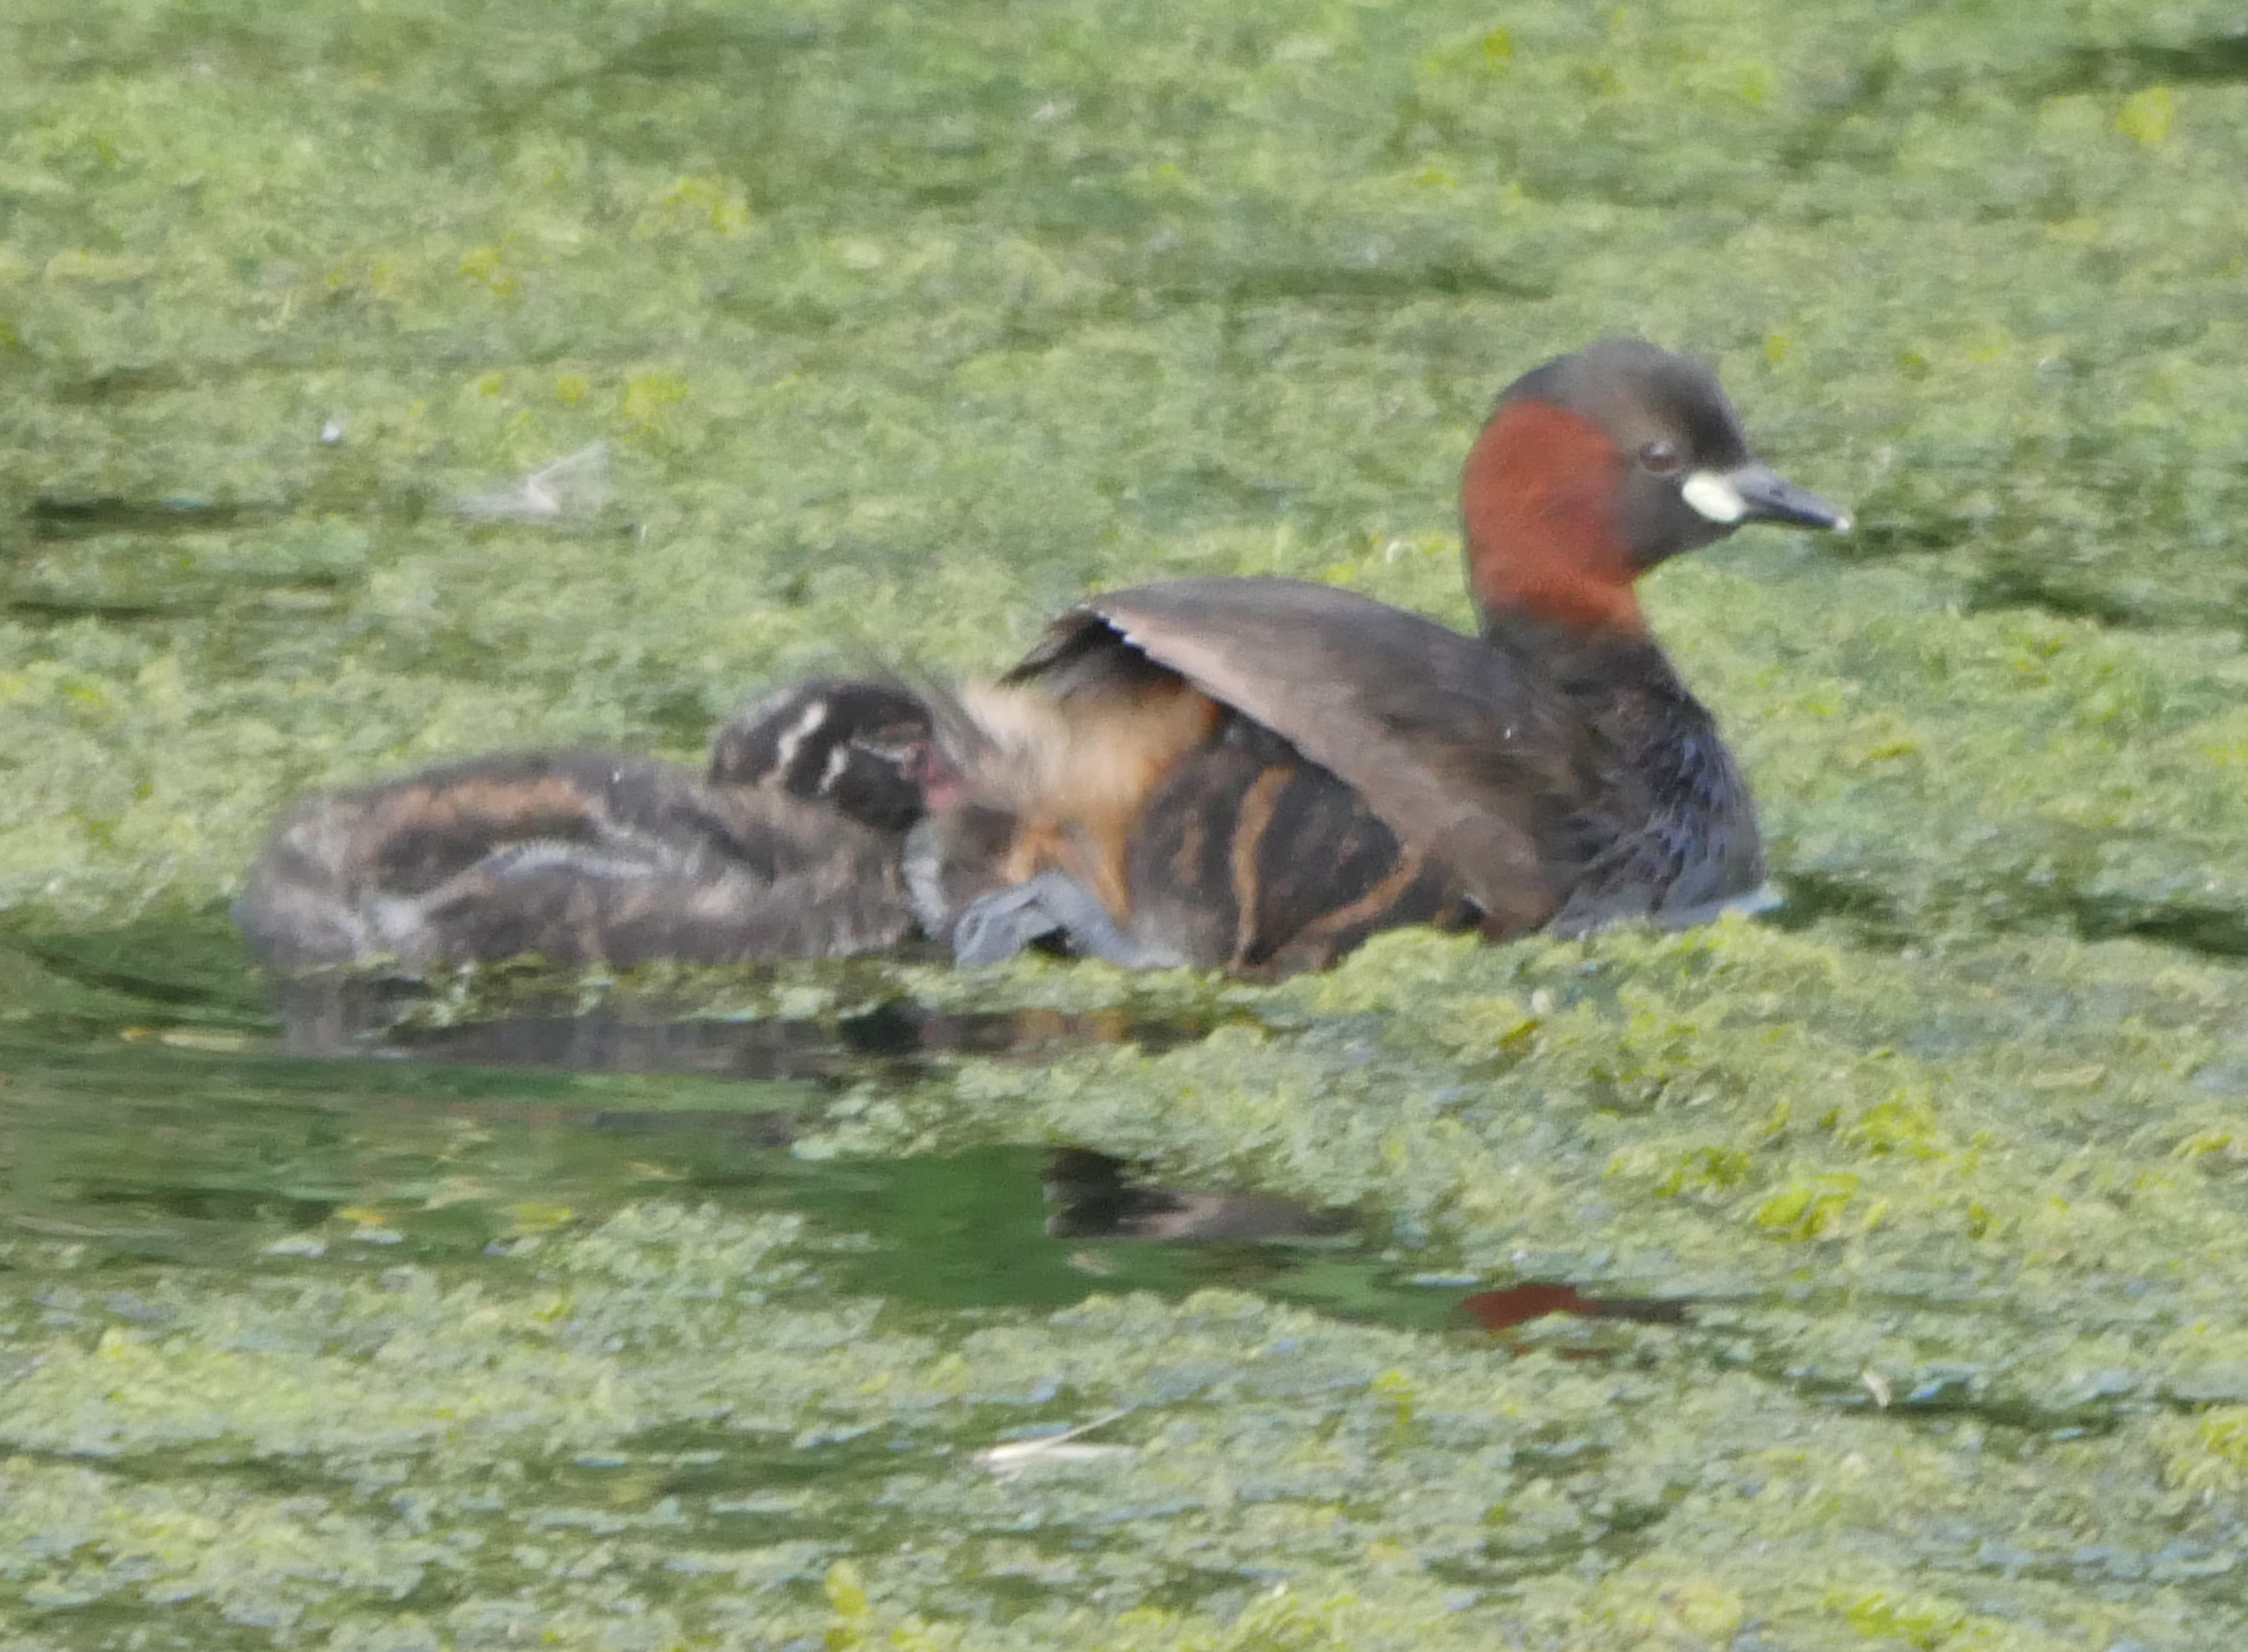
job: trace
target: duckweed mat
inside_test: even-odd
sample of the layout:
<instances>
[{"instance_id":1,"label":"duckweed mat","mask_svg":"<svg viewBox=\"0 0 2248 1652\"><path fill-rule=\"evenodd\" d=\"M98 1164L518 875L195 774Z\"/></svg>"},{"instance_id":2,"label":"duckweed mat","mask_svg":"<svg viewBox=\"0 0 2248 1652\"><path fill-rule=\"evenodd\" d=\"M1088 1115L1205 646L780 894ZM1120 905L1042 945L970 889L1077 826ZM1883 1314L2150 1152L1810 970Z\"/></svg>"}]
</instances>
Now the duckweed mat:
<instances>
[{"instance_id":1,"label":"duckweed mat","mask_svg":"<svg viewBox=\"0 0 2248 1652\"><path fill-rule=\"evenodd\" d=\"M2248 356L2248 46L2235 9L2204 4L1726 5L605 3L16 2L0 24L0 1648L1443 1648L2198 1652L2247 1643L2248 881L2244 881ZM1498 949L1396 935L1326 976L1268 987L1037 963L968 978L909 964L562 979L504 969L438 983L384 1039L331 1003L272 1004L223 917L267 819L293 792L511 744L695 753L713 720L777 677L896 659L936 672L991 669L1086 587L1194 572L1329 579L1459 622L1455 469L1492 392L1545 356L1618 332L1710 357L1775 466L1859 514L1847 539L1753 530L1649 581L1648 612L1750 768L1787 905L1761 923ZM1184 1211L1325 1212L1156 1244L1041 1202L1052 1148L1111 1154ZM1528 1281L1655 1311L1511 1321L1489 1305Z\"/></svg>"}]
</instances>

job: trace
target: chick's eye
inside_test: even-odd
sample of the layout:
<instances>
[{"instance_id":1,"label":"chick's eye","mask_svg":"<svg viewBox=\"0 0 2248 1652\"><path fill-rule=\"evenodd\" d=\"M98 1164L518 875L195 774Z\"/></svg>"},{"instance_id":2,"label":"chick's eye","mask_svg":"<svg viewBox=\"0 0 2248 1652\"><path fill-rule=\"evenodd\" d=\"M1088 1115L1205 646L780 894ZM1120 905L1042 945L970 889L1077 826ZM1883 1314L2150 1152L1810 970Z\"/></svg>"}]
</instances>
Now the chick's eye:
<instances>
[{"instance_id":1,"label":"chick's eye","mask_svg":"<svg viewBox=\"0 0 2248 1652\"><path fill-rule=\"evenodd\" d=\"M1644 469L1657 475L1665 475L1677 470L1681 464L1680 456L1675 446L1668 441L1658 439L1646 442L1639 451L1639 460Z\"/></svg>"}]
</instances>

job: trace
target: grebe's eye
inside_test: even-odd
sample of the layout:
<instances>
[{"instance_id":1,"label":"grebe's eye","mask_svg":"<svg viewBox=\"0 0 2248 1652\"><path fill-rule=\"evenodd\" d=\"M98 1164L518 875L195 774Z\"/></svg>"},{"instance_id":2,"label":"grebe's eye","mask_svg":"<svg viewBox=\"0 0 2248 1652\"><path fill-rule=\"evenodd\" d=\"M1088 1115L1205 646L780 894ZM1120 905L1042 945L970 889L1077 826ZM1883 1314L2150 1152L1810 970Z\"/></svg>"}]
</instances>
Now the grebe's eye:
<instances>
[{"instance_id":1,"label":"grebe's eye","mask_svg":"<svg viewBox=\"0 0 2248 1652\"><path fill-rule=\"evenodd\" d=\"M1653 474L1666 475L1675 472L1681 468L1682 460L1674 444L1666 440L1657 439L1646 442L1639 451L1639 460L1643 468Z\"/></svg>"}]
</instances>

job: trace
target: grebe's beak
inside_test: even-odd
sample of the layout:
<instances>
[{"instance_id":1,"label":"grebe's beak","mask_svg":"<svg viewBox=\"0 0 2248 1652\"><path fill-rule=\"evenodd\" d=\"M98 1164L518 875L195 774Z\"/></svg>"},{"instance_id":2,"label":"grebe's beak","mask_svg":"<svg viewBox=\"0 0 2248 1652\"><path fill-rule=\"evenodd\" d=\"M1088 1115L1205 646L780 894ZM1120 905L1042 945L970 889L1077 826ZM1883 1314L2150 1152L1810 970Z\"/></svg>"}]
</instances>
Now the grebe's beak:
<instances>
[{"instance_id":1,"label":"grebe's beak","mask_svg":"<svg viewBox=\"0 0 2248 1652\"><path fill-rule=\"evenodd\" d=\"M1848 513L1788 482L1761 463L1751 463L1727 471L1699 470L1689 475L1680 488L1686 503L1709 521L1728 527L1749 521L1780 522L1817 529L1847 531L1853 522Z\"/></svg>"}]
</instances>

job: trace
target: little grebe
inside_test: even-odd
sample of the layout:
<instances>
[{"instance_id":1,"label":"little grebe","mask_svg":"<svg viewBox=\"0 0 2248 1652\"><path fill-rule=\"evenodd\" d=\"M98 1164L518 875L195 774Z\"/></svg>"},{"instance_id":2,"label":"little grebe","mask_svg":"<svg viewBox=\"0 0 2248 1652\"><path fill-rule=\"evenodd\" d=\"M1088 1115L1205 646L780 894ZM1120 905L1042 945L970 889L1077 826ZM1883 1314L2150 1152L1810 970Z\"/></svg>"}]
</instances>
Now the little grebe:
<instances>
[{"instance_id":1,"label":"little grebe","mask_svg":"<svg viewBox=\"0 0 2248 1652\"><path fill-rule=\"evenodd\" d=\"M1100 753L1114 716L1141 780L1083 808L1063 786L990 812L971 784L966 806L934 813L908 842L909 876L924 929L949 937L962 963L996 962L1044 937L1126 964L1188 963L1258 974L1321 967L1378 929L1426 922L1505 936L1538 929L1575 934L1628 918L1688 925L1758 895L1765 869L1752 799L1717 728L1648 632L1632 587L1649 568L1758 520L1839 530L1848 518L1758 463L1712 372L1639 340L1607 340L1539 367L1504 391L1465 463L1463 495L1468 586L1482 621L1478 638L1341 589L1278 579L1185 579L1098 597L1064 614L1002 688L1044 700L1055 723ZM1149 705L1162 705L1169 744L1148 739Z\"/></svg>"}]
</instances>

